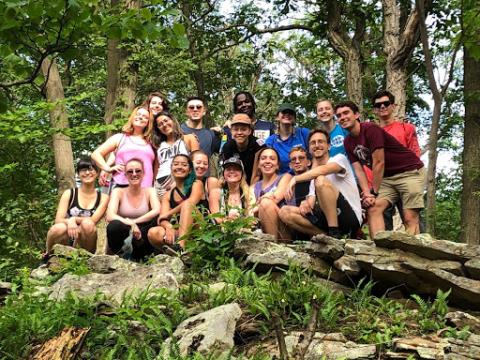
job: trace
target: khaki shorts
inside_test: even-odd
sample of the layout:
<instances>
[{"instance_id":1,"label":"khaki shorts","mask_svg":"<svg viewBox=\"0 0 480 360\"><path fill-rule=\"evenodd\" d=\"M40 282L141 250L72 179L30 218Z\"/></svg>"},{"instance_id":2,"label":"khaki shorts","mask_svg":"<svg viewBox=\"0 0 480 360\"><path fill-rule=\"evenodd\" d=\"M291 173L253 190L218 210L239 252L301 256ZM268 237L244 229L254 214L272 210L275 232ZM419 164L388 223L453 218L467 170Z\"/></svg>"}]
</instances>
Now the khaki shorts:
<instances>
[{"instance_id":1,"label":"khaki shorts","mask_svg":"<svg viewBox=\"0 0 480 360\"><path fill-rule=\"evenodd\" d=\"M379 191L378 198L387 199L391 204L395 204L400 198L404 209L417 209L424 208L424 197L423 197L426 178L426 171L424 167L417 170L408 171L388 177L383 178Z\"/></svg>"}]
</instances>

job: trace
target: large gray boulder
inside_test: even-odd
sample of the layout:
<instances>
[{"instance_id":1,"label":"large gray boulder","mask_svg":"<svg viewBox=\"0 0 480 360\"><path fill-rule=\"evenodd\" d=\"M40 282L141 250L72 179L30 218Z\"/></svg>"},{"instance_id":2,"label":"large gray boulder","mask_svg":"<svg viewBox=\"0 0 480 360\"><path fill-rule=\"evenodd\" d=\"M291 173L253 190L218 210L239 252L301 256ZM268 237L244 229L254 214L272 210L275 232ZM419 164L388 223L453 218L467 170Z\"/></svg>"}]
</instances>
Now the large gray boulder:
<instances>
[{"instance_id":1,"label":"large gray boulder","mask_svg":"<svg viewBox=\"0 0 480 360\"><path fill-rule=\"evenodd\" d=\"M175 342L181 356L186 356L191 355L197 352L206 355L210 355L215 354L217 359L231 351L234 345L234 335L236 324L242 313L240 306L235 303L220 306L187 319L180 324L175 331L172 338L167 339L164 344L162 358L169 358L173 341Z\"/></svg>"},{"instance_id":2,"label":"large gray boulder","mask_svg":"<svg viewBox=\"0 0 480 360\"><path fill-rule=\"evenodd\" d=\"M165 288L173 291L177 291L183 278L183 264L180 259L170 257L163 255L159 255L154 263L149 265L142 265L136 264L130 269L122 269L109 273L93 273L81 276L69 274L65 275L51 286L50 298L55 299L63 299L69 292L73 292L80 297L89 297L94 296L97 292L103 294L115 303L119 304L125 295L136 295L149 289L154 289Z\"/></svg>"}]
</instances>

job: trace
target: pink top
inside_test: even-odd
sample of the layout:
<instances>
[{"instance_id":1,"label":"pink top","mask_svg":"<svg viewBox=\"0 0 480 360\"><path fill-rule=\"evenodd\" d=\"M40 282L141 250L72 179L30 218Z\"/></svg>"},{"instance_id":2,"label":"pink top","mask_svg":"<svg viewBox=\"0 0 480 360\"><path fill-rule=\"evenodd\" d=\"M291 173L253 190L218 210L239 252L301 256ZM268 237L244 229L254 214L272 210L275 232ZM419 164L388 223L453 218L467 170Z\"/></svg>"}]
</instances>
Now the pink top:
<instances>
[{"instance_id":1,"label":"pink top","mask_svg":"<svg viewBox=\"0 0 480 360\"><path fill-rule=\"evenodd\" d=\"M115 164L126 164L131 158L136 158L142 161L144 166L144 176L142 182L142 188L153 187L153 165L155 154L151 145L137 137L135 137L125 134L116 134L119 138L119 145L115 159ZM128 180L123 172L114 174L113 178L116 184L124 185L128 185Z\"/></svg>"},{"instance_id":2,"label":"pink top","mask_svg":"<svg viewBox=\"0 0 480 360\"><path fill-rule=\"evenodd\" d=\"M144 215L150 211L149 201L146 196L144 191L142 195L142 201L139 207L134 207L128 200L127 196L126 191L123 191L118 210L118 215L119 215L125 218L132 218L134 219Z\"/></svg>"}]
</instances>

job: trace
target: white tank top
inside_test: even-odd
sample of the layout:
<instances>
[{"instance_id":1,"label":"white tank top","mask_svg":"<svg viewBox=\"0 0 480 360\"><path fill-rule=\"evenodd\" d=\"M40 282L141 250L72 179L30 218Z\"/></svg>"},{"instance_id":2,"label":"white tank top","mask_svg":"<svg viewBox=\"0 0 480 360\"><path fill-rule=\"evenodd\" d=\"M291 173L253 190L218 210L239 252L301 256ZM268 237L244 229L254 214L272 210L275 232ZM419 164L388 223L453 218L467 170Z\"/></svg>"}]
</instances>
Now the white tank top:
<instances>
[{"instance_id":1,"label":"white tank top","mask_svg":"<svg viewBox=\"0 0 480 360\"><path fill-rule=\"evenodd\" d=\"M188 156L189 152L187 149L186 145L182 138L180 138L170 145L165 141L161 142L159 148L157 149L157 153L159 165L158 171L155 179L159 179L166 176L171 174L171 164L174 157L178 154L183 154Z\"/></svg>"}]
</instances>

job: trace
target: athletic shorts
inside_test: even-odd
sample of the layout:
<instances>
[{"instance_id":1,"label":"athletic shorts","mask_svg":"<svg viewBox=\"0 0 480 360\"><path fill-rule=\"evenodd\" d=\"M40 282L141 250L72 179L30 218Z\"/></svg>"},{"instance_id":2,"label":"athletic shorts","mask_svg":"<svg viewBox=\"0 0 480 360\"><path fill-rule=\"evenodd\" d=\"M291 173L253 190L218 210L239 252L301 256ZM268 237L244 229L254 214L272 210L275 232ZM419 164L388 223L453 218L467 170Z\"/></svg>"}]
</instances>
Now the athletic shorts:
<instances>
[{"instance_id":1,"label":"athletic shorts","mask_svg":"<svg viewBox=\"0 0 480 360\"><path fill-rule=\"evenodd\" d=\"M401 200L404 209L419 209L424 208L424 191L426 175L426 171L424 167L417 170L408 171L388 177L383 178L381 185L378 192L379 192L378 198L386 199L388 201L392 204L394 204Z\"/></svg>"},{"instance_id":2,"label":"athletic shorts","mask_svg":"<svg viewBox=\"0 0 480 360\"><path fill-rule=\"evenodd\" d=\"M355 213L352 208L348 202L340 192L337 201L337 212L339 229L342 235L346 235L352 238L356 238L358 229L361 228ZM328 224L327 220L318 203L316 203L312 213L307 214L306 218L315 226L321 230L327 233L328 231Z\"/></svg>"}]
</instances>

